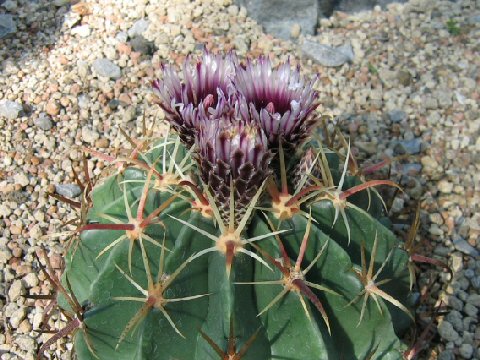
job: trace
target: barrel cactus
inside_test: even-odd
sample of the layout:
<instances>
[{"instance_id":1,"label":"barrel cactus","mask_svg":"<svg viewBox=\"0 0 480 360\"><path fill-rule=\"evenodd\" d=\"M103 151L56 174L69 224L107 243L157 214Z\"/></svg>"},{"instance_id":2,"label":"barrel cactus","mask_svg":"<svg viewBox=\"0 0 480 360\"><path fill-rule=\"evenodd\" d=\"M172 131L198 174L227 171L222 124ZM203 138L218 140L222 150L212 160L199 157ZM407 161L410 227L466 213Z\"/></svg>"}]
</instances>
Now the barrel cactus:
<instances>
[{"instance_id":1,"label":"barrel cactus","mask_svg":"<svg viewBox=\"0 0 480 360\"><path fill-rule=\"evenodd\" d=\"M65 258L66 266L61 280L51 279L61 289L56 300L71 321L40 349L40 357L59 336L73 334L74 350L80 360L103 359L402 359L406 347L401 340L412 319L409 264L412 260L402 241L393 234L377 186L397 186L389 180L368 180L350 169L354 161L347 139L334 143L319 132L318 98L315 79L308 81L287 63L274 68L266 57L241 63L233 54L224 57L207 53L196 60L187 59L181 75L167 65L153 87L171 130L162 138L148 138L131 142L137 145L128 156L115 159L90 151L94 155L113 161L114 174L99 181L95 187L85 186L79 221Z\"/></svg>"}]
</instances>

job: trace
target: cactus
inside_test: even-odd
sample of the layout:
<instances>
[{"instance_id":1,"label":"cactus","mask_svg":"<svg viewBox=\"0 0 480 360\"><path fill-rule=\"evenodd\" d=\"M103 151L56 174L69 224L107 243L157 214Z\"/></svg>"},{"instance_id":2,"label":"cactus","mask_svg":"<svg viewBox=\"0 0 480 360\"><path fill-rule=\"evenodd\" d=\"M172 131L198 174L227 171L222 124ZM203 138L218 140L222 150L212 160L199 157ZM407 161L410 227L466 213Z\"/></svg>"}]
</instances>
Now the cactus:
<instances>
[{"instance_id":1,"label":"cactus","mask_svg":"<svg viewBox=\"0 0 480 360\"><path fill-rule=\"evenodd\" d=\"M194 66L187 60L182 81L172 68L165 66L163 79L153 83L172 130L164 137L141 142L130 140L131 144L139 144L129 156L117 159L90 150L92 155L114 162L117 172L100 181L93 190L87 186L89 200L87 216L83 204L79 240L68 251L57 304L74 319L59 334L73 333L74 348L79 360L110 359L401 359L406 348L400 339L412 322L412 303L410 293L411 258L403 243L391 232L382 200L376 186L397 186L389 180L367 180L361 175L348 170L356 163L350 152L350 144L342 136L335 150L327 147L314 127L320 123L314 109L318 106L315 80L307 82L288 63L275 68L264 58L241 65L234 55L223 57L205 53ZM52 341L41 348L40 355L47 350Z\"/></svg>"}]
</instances>

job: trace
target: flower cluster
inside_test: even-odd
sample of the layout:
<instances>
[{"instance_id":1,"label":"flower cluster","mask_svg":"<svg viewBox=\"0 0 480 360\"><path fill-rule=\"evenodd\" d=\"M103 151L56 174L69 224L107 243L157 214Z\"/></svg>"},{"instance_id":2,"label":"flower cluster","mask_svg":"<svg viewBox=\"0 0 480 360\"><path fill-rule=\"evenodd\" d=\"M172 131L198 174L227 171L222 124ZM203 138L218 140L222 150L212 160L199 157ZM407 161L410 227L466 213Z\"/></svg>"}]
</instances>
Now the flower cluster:
<instances>
[{"instance_id":1,"label":"flower cluster","mask_svg":"<svg viewBox=\"0 0 480 360\"><path fill-rule=\"evenodd\" d=\"M288 62L274 69L269 59L262 57L256 61L248 60L245 65L241 64L233 53L224 57L206 53L194 64L189 57L183 67L183 78L170 66L163 66L163 78L154 82L153 86L168 121L177 132L187 146L196 146L196 154L202 179L214 193L218 204L227 206L233 184L236 208L243 209L269 173L269 161L281 142L284 147L296 148L307 138L317 119L314 111L318 105L318 93L313 89L317 79L305 82L298 67L292 70Z\"/></svg>"}]
</instances>

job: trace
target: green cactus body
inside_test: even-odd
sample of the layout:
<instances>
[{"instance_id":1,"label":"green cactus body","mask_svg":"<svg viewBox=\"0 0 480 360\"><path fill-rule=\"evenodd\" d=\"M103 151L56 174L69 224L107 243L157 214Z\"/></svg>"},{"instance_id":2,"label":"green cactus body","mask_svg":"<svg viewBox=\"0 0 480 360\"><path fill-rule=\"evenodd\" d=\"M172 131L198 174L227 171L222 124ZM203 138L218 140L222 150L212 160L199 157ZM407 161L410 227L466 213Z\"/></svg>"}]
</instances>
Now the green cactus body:
<instances>
[{"instance_id":1,"label":"green cactus body","mask_svg":"<svg viewBox=\"0 0 480 360\"><path fill-rule=\"evenodd\" d=\"M391 231L380 197L374 187L380 185L397 186L390 181L366 180L354 172L349 175L350 145L343 139L343 151L327 149L313 133L318 94L313 89L315 81L307 82L286 63L274 70L266 58L242 67L233 55L224 58L206 53L196 65L184 67L184 84L171 68L165 67L164 80L154 84L167 120L176 132L156 141L148 150L144 141L126 158L117 161L118 174L106 178L87 196L93 199L86 219L81 219L80 241L67 252L63 284L78 301L74 301L64 292L58 296L59 305L67 312L77 314L61 334L73 333L75 350L80 360L109 359L253 360L402 359L405 346L400 339L411 323L409 291L409 255ZM54 337L40 349L44 350L55 341Z\"/></svg>"},{"instance_id":2,"label":"green cactus body","mask_svg":"<svg viewBox=\"0 0 480 360\"><path fill-rule=\"evenodd\" d=\"M335 210L329 201L310 202L303 213L297 213L287 220L279 221L273 212L255 210L242 234L243 238L265 237L252 245L247 243L244 248L255 253L270 267L240 252L233 261L231 273L227 275L225 254L213 249L215 242L197 229L218 237L220 233L218 225L210 218L192 208L192 199L185 190L166 207L144 231L143 247L138 239L131 240L125 236L127 230L90 229L82 231L80 244L67 255L67 266L64 274L79 302L86 305L83 330L75 333L75 351L80 359L220 359L219 348L227 357L231 323L238 354L245 344L241 359L368 359L401 359L403 347L399 337L409 325L409 318L403 311L377 296L378 306L372 298L367 299L363 317L359 324L363 297L353 304L349 304L365 288L352 270L361 268L361 246L365 243L366 259L370 258L375 237L377 241L374 269L378 269L388 259L377 281L387 278L393 279L381 289L408 305L408 257L391 231L376 219L384 216L375 196L368 212L361 192L354 200L359 208L345 210L350 229L350 244L343 219L338 219L333 226ZM111 176L93 191L93 205L89 213L89 224L128 223L128 211L136 218L143 191L148 188L143 210L145 219L170 198L173 193L156 190L146 171L130 167L123 174ZM320 288L309 287L325 311L331 334L322 315L308 296L294 287L290 289L281 281L285 274L268 261L268 254L273 260L282 258L280 246L284 246L293 267L308 229L308 241L300 268L304 269L314 262L303 280L320 285ZM157 148L143 157L162 174L163 161ZM149 288L168 279L177 269L181 270L167 288L155 298ZM339 173L337 157L330 157L333 173ZM188 155L183 148L177 154L177 161ZM347 188L357 183L353 177L346 182ZM269 198L265 195L261 205L268 207ZM69 308L64 299L59 295L60 305ZM162 306L154 303L161 298L167 301ZM272 224L280 233L272 236ZM105 251L105 249L123 236L122 240ZM311 225L305 214L311 210ZM127 263L131 253L131 272ZM167 148L173 153L174 142ZM160 262L164 265L158 277ZM272 303L285 289L285 294ZM180 185L174 191L184 190Z\"/></svg>"}]
</instances>

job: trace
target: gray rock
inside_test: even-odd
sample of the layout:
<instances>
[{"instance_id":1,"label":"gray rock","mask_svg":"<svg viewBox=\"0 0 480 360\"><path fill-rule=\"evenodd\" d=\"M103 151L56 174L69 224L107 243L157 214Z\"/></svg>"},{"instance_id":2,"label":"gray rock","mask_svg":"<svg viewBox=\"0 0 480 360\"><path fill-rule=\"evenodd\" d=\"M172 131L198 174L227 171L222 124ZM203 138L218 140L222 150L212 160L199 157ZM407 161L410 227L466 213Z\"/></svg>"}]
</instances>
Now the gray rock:
<instances>
[{"instance_id":1,"label":"gray rock","mask_svg":"<svg viewBox=\"0 0 480 360\"><path fill-rule=\"evenodd\" d=\"M475 14L477 15L473 15L468 18L468 22L471 24L476 24L480 23L480 14Z\"/></svg>"},{"instance_id":2,"label":"gray rock","mask_svg":"<svg viewBox=\"0 0 480 360\"><path fill-rule=\"evenodd\" d=\"M411 155L418 154L421 152L421 148L422 142L420 138L415 138L411 140L398 141L394 147L394 152L396 155L411 154Z\"/></svg>"},{"instance_id":3,"label":"gray rock","mask_svg":"<svg viewBox=\"0 0 480 360\"><path fill-rule=\"evenodd\" d=\"M458 339L459 337L458 333L453 328L452 324L445 320L438 326L438 332L442 338L448 341L454 341Z\"/></svg>"},{"instance_id":4,"label":"gray rock","mask_svg":"<svg viewBox=\"0 0 480 360\"><path fill-rule=\"evenodd\" d=\"M463 303L460 299L453 295L449 295L447 299L448 299L448 305L452 307L454 309L458 311L462 311L463 309L464 304Z\"/></svg>"},{"instance_id":5,"label":"gray rock","mask_svg":"<svg viewBox=\"0 0 480 360\"><path fill-rule=\"evenodd\" d=\"M22 105L16 102L8 100L3 100L1 101L0 102L0 117L5 117L10 120L13 120L17 118L23 109Z\"/></svg>"},{"instance_id":6,"label":"gray rock","mask_svg":"<svg viewBox=\"0 0 480 360\"><path fill-rule=\"evenodd\" d=\"M399 123L408 119L408 115L402 110L392 110L387 113L387 115L390 121L394 123Z\"/></svg>"},{"instance_id":7,"label":"gray rock","mask_svg":"<svg viewBox=\"0 0 480 360\"><path fill-rule=\"evenodd\" d=\"M11 14L0 14L0 39L4 38L11 34L14 34L17 30L16 24Z\"/></svg>"},{"instance_id":8,"label":"gray rock","mask_svg":"<svg viewBox=\"0 0 480 360\"><path fill-rule=\"evenodd\" d=\"M17 2L12 0L6 0L2 5L7 11L11 12L17 9Z\"/></svg>"},{"instance_id":9,"label":"gray rock","mask_svg":"<svg viewBox=\"0 0 480 360\"><path fill-rule=\"evenodd\" d=\"M462 344L459 349L459 352L461 356L465 359L470 359L472 358L474 349L473 349L472 345L468 344Z\"/></svg>"},{"instance_id":10,"label":"gray rock","mask_svg":"<svg viewBox=\"0 0 480 360\"><path fill-rule=\"evenodd\" d=\"M119 32L115 37L115 39L119 42L123 43L127 42L128 36L129 35L125 32Z\"/></svg>"},{"instance_id":11,"label":"gray rock","mask_svg":"<svg viewBox=\"0 0 480 360\"><path fill-rule=\"evenodd\" d=\"M323 66L330 67L337 67L342 65L353 60L353 50L347 50L347 47L345 45L341 47L336 48L326 45L317 43L313 41L305 40L301 47L303 53L314 61Z\"/></svg>"},{"instance_id":12,"label":"gray rock","mask_svg":"<svg viewBox=\"0 0 480 360\"><path fill-rule=\"evenodd\" d=\"M462 316L460 312L456 310L452 310L446 315L445 319L453 326L455 330L459 332L463 331L464 327L463 326L463 320Z\"/></svg>"},{"instance_id":13,"label":"gray rock","mask_svg":"<svg viewBox=\"0 0 480 360\"><path fill-rule=\"evenodd\" d=\"M480 255L479 251L472 246L465 240L459 236L457 235L453 240L453 244L456 249L464 253L473 257L476 257Z\"/></svg>"},{"instance_id":14,"label":"gray rock","mask_svg":"<svg viewBox=\"0 0 480 360\"><path fill-rule=\"evenodd\" d=\"M464 272L464 276L469 279L472 279L475 275L475 273L473 269L466 269Z\"/></svg>"},{"instance_id":15,"label":"gray rock","mask_svg":"<svg viewBox=\"0 0 480 360\"><path fill-rule=\"evenodd\" d=\"M47 114L42 112L42 113L39 114L39 117L34 120L34 125L41 129L42 130L47 131L51 129L53 125L51 119Z\"/></svg>"},{"instance_id":16,"label":"gray rock","mask_svg":"<svg viewBox=\"0 0 480 360\"><path fill-rule=\"evenodd\" d=\"M355 54L352 45L349 43L336 47L338 48L334 49L339 52L344 54L348 59L349 62L353 62L354 58L355 60Z\"/></svg>"},{"instance_id":17,"label":"gray rock","mask_svg":"<svg viewBox=\"0 0 480 360\"><path fill-rule=\"evenodd\" d=\"M245 7L249 15L262 25L265 31L283 39L289 39L291 29L294 24L300 25L303 34L315 34L319 12L318 11L318 0L278 0L274 1L268 0L235 0L236 4Z\"/></svg>"},{"instance_id":18,"label":"gray rock","mask_svg":"<svg viewBox=\"0 0 480 360\"><path fill-rule=\"evenodd\" d=\"M464 307L464 311L467 315L475 318L477 315L478 311L477 307L469 303L467 303Z\"/></svg>"},{"instance_id":19,"label":"gray rock","mask_svg":"<svg viewBox=\"0 0 480 360\"><path fill-rule=\"evenodd\" d=\"M480 291L480 276L475 276L477 277L472 278L470 282L471 282L472 286L476 289L479 289Z\"/></svg>"},{"instance_id":20,"label":"gray rock","mask_svg":"<svg viewBox=\"0 0 480 360\"><path fill-rule=\"evenodd\" d=\"M110 78L117 79L121 77L121 74L120 67L114 64L114 63L107 59L103 58L99 59L97 59L93 62L92 67L95 72L100 76Z\"/></svg>"},{"instance_id":21,"label":"gray rock","mask_svg":"<svg viewBox=\"0 0 480 360\"><path fill-rule=\"evenodd\" d=\"M78 185L74 184L58 184L60 185L55 185L55 190L57 194L64 196L68 198L74 198L80 195L82 191L81 192L81 188Z\"/></svg>"},{"instance_id":22,"label":"gray rock","mask_svg":"<svg viewBox=\"0 0 480 360\"><path fill-rule=\"evenodd\" d=\"M148 55L152 55L154 52L155 47L153 42L149 41L142 36L141 35L137 35L130 40L130 44L131 44L133 50L140 53Z\"/></svg>"},{"instance_id":23,"label":"gray rock","mask_svg":"<svg viewBox=\"0 0 480 360\"><path fill-rule=\"evenodd\" d=\"M149 20L143 19L138 19L128 31L128 35L130 38L134 38L134 37L143 35L148 28L150 24Z\"/></svg>"},{"instance_id":24,"label":"gray rock","mask_svg":"<svg viewBox=\"0 0 480 360\"><path fill-rule=\"evenodd\" d=\"M111 110L116 110L120 104L120 101L116 99L113 99L109 101L108 105Z\"/></svg>"},{"instance_id":25,"label":"gray rock","mask_svg":"<svg viewBox=\"0 0 480 360\"><path fill-rule=\"evenodd\" d=\"M470 294L467 299L467 303L472 304L472 305L480 308L480 294Z\"/></svg>"},{"instance_id":26,"label":"gray rock","mask_svg":"<svg viewBox=\"0 0 480 360\"><path fill-rule=\"evenodd\" d=\"M453 352L454 351L449 350L445 350L440 353L438 357L438 360L455 360L455 356Z\"/></svg>"}]
</instances>

